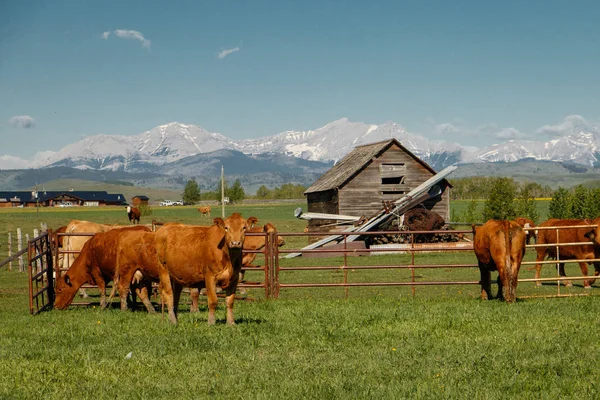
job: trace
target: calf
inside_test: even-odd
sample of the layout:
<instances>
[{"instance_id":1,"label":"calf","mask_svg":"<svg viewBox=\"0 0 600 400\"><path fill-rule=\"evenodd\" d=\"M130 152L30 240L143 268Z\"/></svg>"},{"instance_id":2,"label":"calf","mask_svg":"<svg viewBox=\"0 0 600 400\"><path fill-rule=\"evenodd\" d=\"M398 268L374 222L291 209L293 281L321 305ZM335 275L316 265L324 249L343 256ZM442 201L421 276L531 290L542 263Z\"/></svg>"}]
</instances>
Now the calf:
<instances>
[{"instance_id":1,"label":"calf","mask_svg":"<svg viewBox=\"0 0 600 400\"><path fill-rule=\"evenodd\" d=\"M138 208L129 206L127 208L127 213L130 224L139 224L140 222L141 212Z\"/></svg>"},{"instance_id":2,"label":"calf","mask_svg":"<svg viewBox=\"0 0 600 400\"><path fill-rule=\"evenodd\" d=\"M169 311L169 318L172 323L177 323L176 313L182 288L189 287L198 289L206 288L209 309L208 324L215 324L215 312L217 304L216 285L220 285L226 290L227 324L234 324L233 310L234 298L242 263L242 248L248 226L247 220L238 213L234 213L226 219L214 218L214 225L208 227L173 225L164 226L156 232L156 248L157 252L161 293Z\"/></svg>"},{"instance_id":3,"label":"calf","mask_svg":"<svg viewBox=\"0 0 600 400\"><path fill-rule=\"evenodd\" d=\"M537 231L535 228L535 224L532 220L527 218L520 217L513 220L516 222L525 230L526 234L526 242L527 244L531 244L531 240L533 239L535 244L536 242L537 244Z\"/></svg>"},{"instance_id":4,"label":"calf","mask_svg":"<svg viewBox=\"0 0 600 400\"><path fill-rule=\"evenodd\" d=\"M499 275L499 288L498 297L510 303L515 301L519 270L525 251L525 244L526 236L521 226L514 221L498 220L490 220L478 228L473 225L474 249L479 265L482 289L481 299L491 299L490 271L497 270Z\"/></svg>"},{"instance_id":5,"label":"calf","mask_svg":"<svg viewBox=\"0 0 600 400\"><path fill-rule=\"evenodd\" d=\"M88 283L97 285L101 294L101 306L106 307L105 288L106 282L112 281L115 275L116 267L116 259L118 243L122 233L131 230L150 231L149 227L140 226L123 229L114 229L107 232L102 232L98 233L85 243L79 255L65 274L61 277L57 277L55 292L54 308L63 309L67 308L74 298L77 291L83 284Z\"/></svg>"},{"instance_id":6,"label":"calf","mask_svg":"<svg viewBox=\"0 0 600 400\"><path fill-rule=\"evenodd\" d=\"M561 277L566 277L563 260L577 260L596 259L600 258L600 246L592 244L585 244L565 246L559 246L558 253L556 244L567 243L572 243L589 242L594 228L579 228L576 226L592 225L596 225L600 224L600 217L594 220L566 219L562 220L558 219L550 219L542 223L537 227L562 227L573 226L574 228L559 229L557 234L557 229L538 229L537 245L544 244L549 246L542 246L536 248L537 255L535 269L535 279L540 278L542 264L540 263L547 257L559 260L559 266L558 270ZM583 276L588 276L588 264L593 264L595 269L594 276L600 275L600 262L584 261L578 261ZM584 288L589 289L595 283L595 279L590 280L584 280ZM572 286L571 282L564 280L565 286ZM541 285L541 281L536 281L537 286Z\"/></svg>"}]
</instances>

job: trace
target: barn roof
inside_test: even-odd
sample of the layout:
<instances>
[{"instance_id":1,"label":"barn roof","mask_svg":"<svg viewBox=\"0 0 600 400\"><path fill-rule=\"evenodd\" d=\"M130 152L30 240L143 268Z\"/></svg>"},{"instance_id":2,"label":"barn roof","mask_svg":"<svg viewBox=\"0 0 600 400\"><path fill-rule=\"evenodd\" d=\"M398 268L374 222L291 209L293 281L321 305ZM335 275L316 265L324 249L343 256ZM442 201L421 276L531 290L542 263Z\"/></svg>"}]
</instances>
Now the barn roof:
<instances>
[{"instance_id":1,"label":"barn roof","mask_svg":"<svg viewBox=\"0 0 600 400\"><path fill-rule=\"evenodd\" d=\"M423 161L416 156L400 143L397 139L393 139L377 142L356 147L353 151L348 154L328 171L324 174L307 189L304 194L319 192L341 188L369 164L374 158L379 156L389 149L393 145L397 145L406 153L422 165L434 175L436 171Z\"/></svg>"}]
</instances>

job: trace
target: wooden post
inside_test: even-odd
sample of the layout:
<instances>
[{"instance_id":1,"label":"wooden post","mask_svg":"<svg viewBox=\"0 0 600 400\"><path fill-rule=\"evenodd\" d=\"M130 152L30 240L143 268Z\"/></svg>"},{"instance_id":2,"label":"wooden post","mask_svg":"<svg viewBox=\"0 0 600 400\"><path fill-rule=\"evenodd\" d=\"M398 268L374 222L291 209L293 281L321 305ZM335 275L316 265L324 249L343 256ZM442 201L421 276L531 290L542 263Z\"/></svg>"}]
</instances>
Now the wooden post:
<instances>
[{"instance_id":1,"label":"wooden post","mask_svg":"<svg viewBox=\"0 0 600 400\"><path fill-rule=\"evenodd\" d=\"M21 228L17 228L17 252L21 252L22 248L22 233ZM24 271L23 262L23 257L21 254L18 258L19 272L23 272Z\"/></svg>"},{"instance_id":2,"label":"wooden post","mask_svg":"<svg viewBox=\"0 0 600 400\"><path fill-rule=\"evenodd\" d=\"M12 254L12 236L11 232L8 232L8 258L11 258ZM8 267L9 271L12 271L12 261L10 261Z\"/></svg>"},{"instance_id":3,"label":"wooden post","mask_svg":"<svg viewBox=\"0 0 600 400\"><path fill-rule=\"evenodd\" d=\"M42 222L40 223L41 229L42 232L46 232L48 231L47 224L48 223Z\"/></svg>"},{"instance_id":4,"label":"wooden post","mask_svg":"<svg viewBox=\"0 0 600 400\"><path fill-rule=\"evenodd\" d=\"M39 260L36 260L36 273L40 273L42 269L41 263L41 259L37 259ZM34 241L39 235L39 230L34 228L33 235ZM38 255L37 248L35 253L36 257ZM28 244L29 242L29 237L28 239Z\"/></svg>"}]
</instances>

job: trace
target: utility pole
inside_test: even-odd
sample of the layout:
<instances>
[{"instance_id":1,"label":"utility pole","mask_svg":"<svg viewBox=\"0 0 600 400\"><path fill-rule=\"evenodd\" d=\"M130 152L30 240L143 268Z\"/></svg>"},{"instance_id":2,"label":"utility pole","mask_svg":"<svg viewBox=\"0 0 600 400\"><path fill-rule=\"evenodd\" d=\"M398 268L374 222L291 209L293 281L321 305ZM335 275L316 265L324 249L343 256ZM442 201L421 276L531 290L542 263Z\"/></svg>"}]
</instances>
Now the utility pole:
<instances>
[{"instance_id":1,"label":"utility pole","mask_svg":"<svg viewBox=\"0 0 600 400\"><path fill-rule=\"evenodd\" d=\"M222 164L221 173L221 197L222 213L222 217L224 220L225 216L225 212L224 193L224 187L225 183L224 178L224 168Z\"/></svg>"}]
</instances>

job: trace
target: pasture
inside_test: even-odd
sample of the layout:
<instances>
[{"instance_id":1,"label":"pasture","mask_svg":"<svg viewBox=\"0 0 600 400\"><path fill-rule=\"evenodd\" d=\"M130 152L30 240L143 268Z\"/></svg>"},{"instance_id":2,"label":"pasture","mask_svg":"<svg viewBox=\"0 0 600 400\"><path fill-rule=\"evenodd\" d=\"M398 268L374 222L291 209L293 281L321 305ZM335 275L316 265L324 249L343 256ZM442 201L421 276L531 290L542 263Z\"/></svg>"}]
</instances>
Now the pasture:
<instances>
[{"instance_id":1,"label":"pasture","mask_svg":"<svg viewBox=\"0 0 600 400\"><path fill-rule=\"evenodd\" d=\"M28 314L27 275L0 269L0 398L198 398L435 398L598 398L598 384L594 377L600 355L598 324L600 299L597 295L566 298L522 298L512 305L479 299L479 285L417 287L414 297L410 287L352 287L347 292L342 288L307 288L282 290L279 300L262 300L263 291L251 288L248 295L255 300L238 300L235 305L236 327L225 326L225 305L219 304L216 326L208 327L205 302L198 314L187 314L187 295L182 298L179 326L172 326L162 314L149 315L141 311L122 313L116 308L107 309L73 307L67 311L52 311L33 317ZM42 221L55 228L74 218L106 223L128 223L125 209L0 210L0 232L18 227L30 231ZM228 205L226 214L236 211L273 223L282 232L301 232L307 222L293 218L293 209L304 204ZM203 224L211 223L192 207L153 208L153 216L142 217L142 224L156 220ZM477 268L454 270L444 268L416 270L417 280L479 280ZM281 282L341 282L343 272L339 270L286 271ZM348 270L348 281L395 280L409 277L409 270ZM474 255L461 253L435 253L419 256L418 263L475 263ZM348 265L388 265L407 262L407 255L383 255L367 257L348 257ZM517 289L517 297L556 293L556 284L548 283L537 289L532 282L522 282ZM299 258L281 261L281 266L316 265L342 265L342 257L317 259ZM574 288L561 288L561 293L598 294L600 282L585 292L580 281L574 281ZM286 248L296 249L306 244L306 237L286 238ZM567 276L581 275L577 265L567 264ZM542 276L555 276L554 267L545 265ZM519 277L533 277L533 271L524 266ZM255 271L247 272L247 280L260 279ZM0 259L6 257L2 243ZM527 260L534 258L528 249Z\"/></svg>"}]
</instances>

